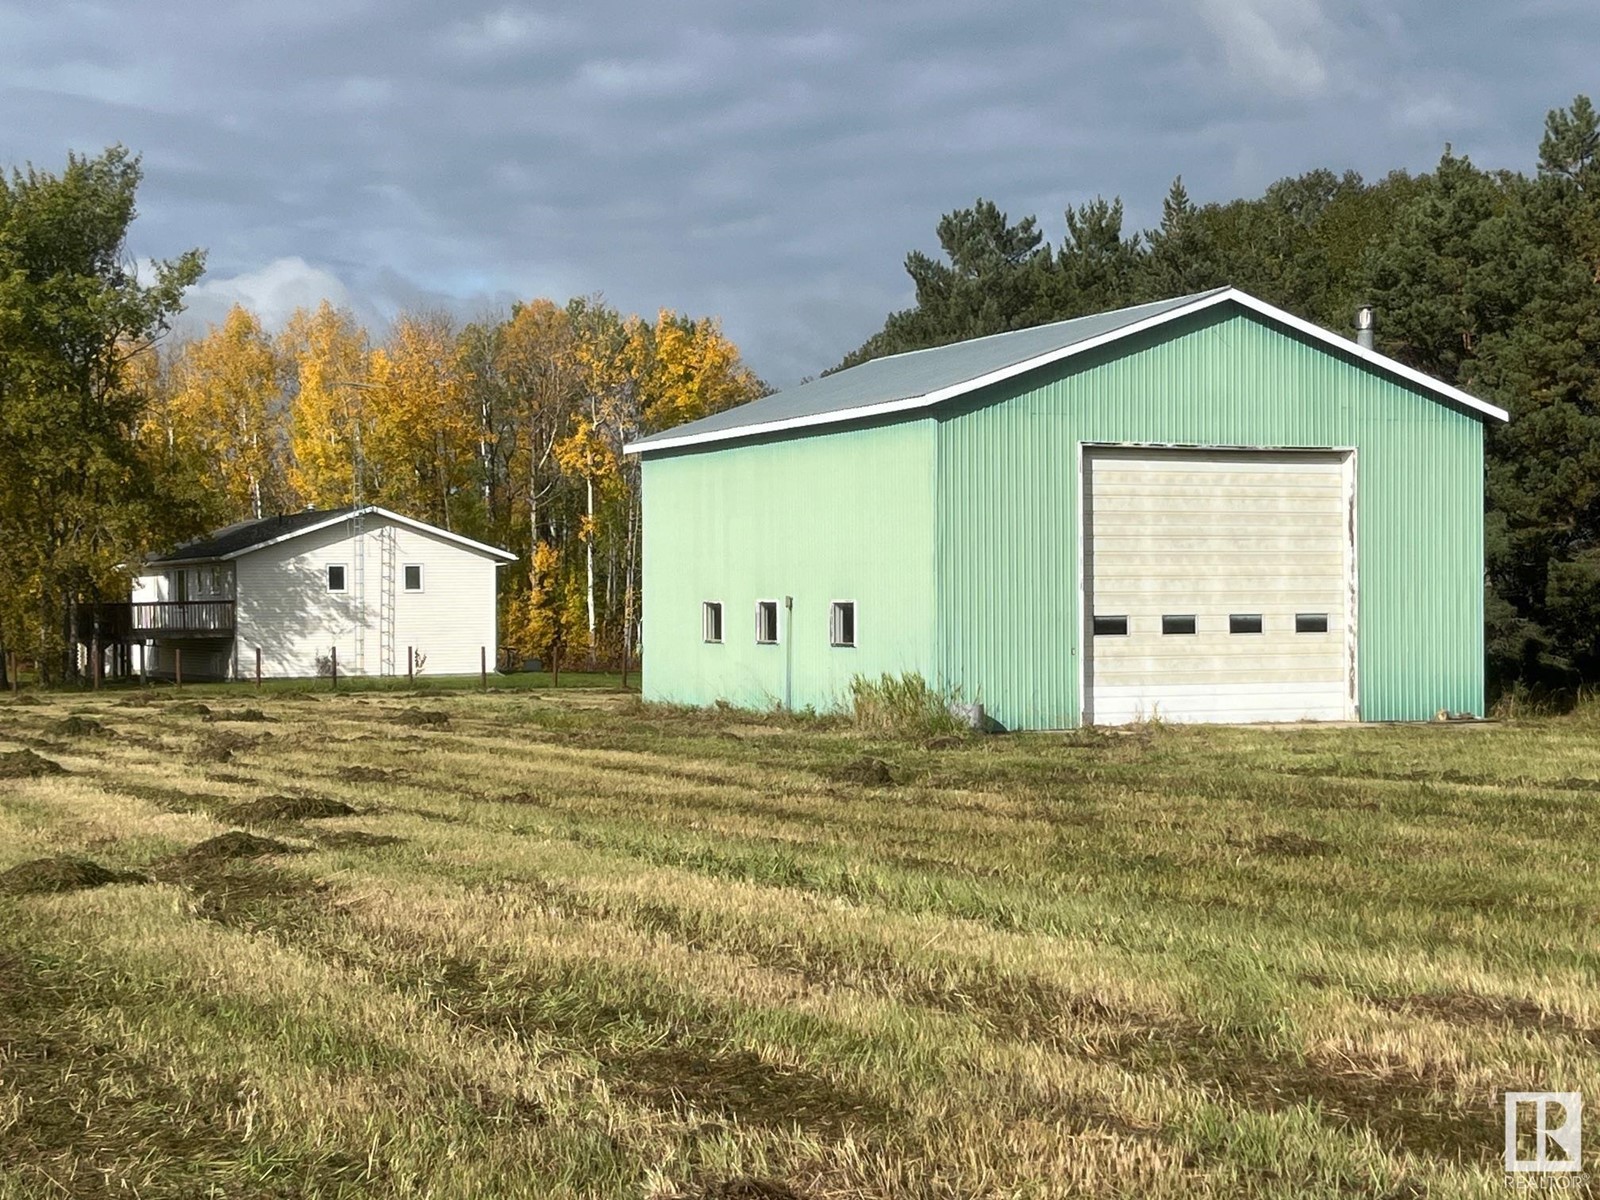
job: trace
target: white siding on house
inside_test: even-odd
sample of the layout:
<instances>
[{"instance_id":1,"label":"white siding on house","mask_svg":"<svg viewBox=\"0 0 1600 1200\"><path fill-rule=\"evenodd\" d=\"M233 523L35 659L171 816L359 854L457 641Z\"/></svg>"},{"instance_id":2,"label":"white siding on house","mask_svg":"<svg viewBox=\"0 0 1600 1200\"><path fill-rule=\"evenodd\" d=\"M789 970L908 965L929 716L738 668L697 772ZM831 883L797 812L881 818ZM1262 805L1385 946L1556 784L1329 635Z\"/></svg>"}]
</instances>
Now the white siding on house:
<instances>
[{"instance_id":1,"label":"white siding on house","mask_svg":"<svg viewBox=\"0 0 1600 1200\"><path fill-rule=\"evenodd\" d=\"M245 554L236 560L237 670L242 677L253 675L255 650L260 647L264 676L316 676L319 658L337 647L340 674L405 674L407 646L426 656L425 676L478 672L482 647L493 664L496 650L496 560L478 551L369 513L364 520L364 597L358 590L356 542L350 520ZM407 592L404 587L404 565L423 565L423 591ZM332 594L327 588L327 569L331 564L345 567L346 591Z\"/></svg>"}]
</instances>

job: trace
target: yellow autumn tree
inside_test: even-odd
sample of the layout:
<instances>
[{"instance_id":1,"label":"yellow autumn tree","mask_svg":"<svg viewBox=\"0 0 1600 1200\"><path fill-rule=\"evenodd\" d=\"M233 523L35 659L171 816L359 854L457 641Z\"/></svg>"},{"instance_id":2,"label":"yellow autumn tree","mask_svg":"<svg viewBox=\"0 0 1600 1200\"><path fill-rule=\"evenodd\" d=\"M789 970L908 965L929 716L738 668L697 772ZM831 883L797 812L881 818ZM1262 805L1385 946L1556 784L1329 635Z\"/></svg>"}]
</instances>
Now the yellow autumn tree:
<instances>
[{"instance_id":1,"label":"yellow autumn tree","mask_svg":"<svg viewBox=\"0 0 1600 1200\"><path fill-rule=\"evenodd\" d=\"M316 507L333 507L351 503L358 443L370 434L365 388L368 365L368 336L350 313L325 301L314 311L296 310L279 339L280 352L290 369L291 394L288 406L289 483L302 503Z\"/></svg>"},{"instance_id":2,"label":"yellow autumn tree","mask_svg":"<svg viewBox=\"0 0 1600 1200\"><path fill-rule=\"evenodd\" d=\"M737 346L724 336L717 318L693 319L662 309L654 327L648 362L639 364L645 376L642 419L651 432L705 417L759 397L767 390L758 377L742 362Z\"/></svg>"},{"instance_id":3,"label":"yellow autumn tree","mask_svg":"<svg viewBox=\"0 0 1600 1200\"><path fill-rule=\"evenodd\" d=\"M169 421L171 436L194 447L210 465L212 487L220 492L231 519L260 518L268 506L284 502L282 442L276 419L282 393L283 373L280 355L255 315L236 304L223 321L204 336L180 347L173 365L176 388L162 415Z\"/></svg>"},{"instance_id":4,"label":"yellow autumn tree","mask_svg":"<svg viewBox=\"0 0 1600 1200\"><path fill-rule=\"evenodd\" d=\"M494 361L506 397L502 417L507 448L508 474L516 501L527 527L529 546L536 546L550 534L540 526L546 504L561 484L562 465L556 454L557 446L570 435L572 421L582 394L583 375L572 320L566 310L543 298L517 305L502 327ZM532 588L540 587L541 568L536 555L530 566Z\"/></svg>"},{"instance_id":5,"label":"yellow autumn tree","mask_svg":"<svg viewBox=\"0 0 1600 1200\"><path fill-rule=\"evenodd\" d=\"M453 529L453 498L470 484L478 449L479 428L470 400L456 332L448 318L438 314L402 314L384 344L371 353L366 411L370 419L370 434L365 449L373 500Z\"/></svg>"}]
</instances>

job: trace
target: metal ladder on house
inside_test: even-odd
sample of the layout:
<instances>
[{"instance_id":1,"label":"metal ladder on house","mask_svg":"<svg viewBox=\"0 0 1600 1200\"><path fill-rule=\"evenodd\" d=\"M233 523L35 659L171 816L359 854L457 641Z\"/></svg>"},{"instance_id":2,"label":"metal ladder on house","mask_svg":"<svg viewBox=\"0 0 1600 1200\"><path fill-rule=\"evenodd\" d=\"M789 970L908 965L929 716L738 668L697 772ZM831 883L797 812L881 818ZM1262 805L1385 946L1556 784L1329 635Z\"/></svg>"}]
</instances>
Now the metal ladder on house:
<instances>
[{"instance_id":1,"label":"metal ladder on house","mask_svg":"<svg viewBox=\"0 0 1600 1200\"><path fill-rule=\"evenodd\" d=\"M353 559L352 600L354 630L355 660L352 666L352 674L365 674L366 627L368 623L366 601L365 556L365 511L358 498L356 508L352 515Z\"/></svg>"},{"instance_id":2,"label":"metal ladder on house","mask_svg":"<svg viewBox=\"0 0 1600 1200\"><path fill-rule=\"evenodd\" d=\"M397 645L396 630L396 586L397 560L396 529L387 522L378 532L380 562L379 567L379 673L389 677L396 674Z\"/></svg>"}]
</instances>

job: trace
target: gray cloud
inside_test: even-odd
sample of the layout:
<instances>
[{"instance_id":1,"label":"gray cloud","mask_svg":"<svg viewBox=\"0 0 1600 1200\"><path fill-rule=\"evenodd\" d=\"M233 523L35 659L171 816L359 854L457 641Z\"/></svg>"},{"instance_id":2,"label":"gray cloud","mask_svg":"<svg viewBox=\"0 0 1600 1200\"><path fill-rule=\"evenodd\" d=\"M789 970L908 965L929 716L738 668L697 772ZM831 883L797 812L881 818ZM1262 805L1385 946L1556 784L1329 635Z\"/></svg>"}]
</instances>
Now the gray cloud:
<instances>
[{"instance_id":1,"label":"gray cloud","mask_svg":"<svg viewBox=\"0 0 1600 1200\"><path fill-rule=\"evenodd\" d=\"M118 140L144 153L147 174L133 251L161 257L198 243L210 251L210 274L192 299L195 320L215 319L237 298L271 318L326 293L377 325L405 306L443 306L472 318L517 296L601 293L625 310L717 312L756 370L780 385L828 367L911 297L899 262L911 246L931 249L937 215L984 194L1015 214L1037 213L1055 237L1063 207L1100 194L1125 196L1135 224L1153 222L1167 181L1181 171L1196 198L1226 198L1314 166L1428 169L1447 140L1485 165L1529 166L1545 111L1593 84L1589 49L1600 42L1600 13L1589 0L1536 0L1514 7L1426 0L1092 0L1071 6L1034 0L987 6L941 0L912 7L803 2L778 9L719 0L651 7L604 0L573 10L496 0L448 6L414 0L279 0L267 5L170 4L139 9L82 0L49 7L0 0L0 161L58 165L69 148L91 151Z\"/></svg>"}]
</instances>

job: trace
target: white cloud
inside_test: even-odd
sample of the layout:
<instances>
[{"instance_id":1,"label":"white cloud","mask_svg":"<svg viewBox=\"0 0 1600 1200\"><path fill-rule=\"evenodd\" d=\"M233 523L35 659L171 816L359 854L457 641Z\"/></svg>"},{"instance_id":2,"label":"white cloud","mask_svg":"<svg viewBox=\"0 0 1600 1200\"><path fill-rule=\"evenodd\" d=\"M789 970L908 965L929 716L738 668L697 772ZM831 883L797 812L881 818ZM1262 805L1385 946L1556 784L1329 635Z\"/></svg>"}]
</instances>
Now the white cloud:
<instances>
[{"instance_id":1,"label":"white cloud","mask_svg":"<svg viewBox=\"0 0 1600 1200\"><path fill-rule=\"evenodd\" d=\"M470 56L490 56L508 53L537 44L546 46L567 39L567 29L562 23L548 16L521 7L507 6L483 14L474 19L457 23L451 30L451 41L457 50Z\"/></svg>"},{"instance_id":2,"label":"white cloud","mask_svg":"<svg viewBox=\"0 0 1600 1200\"><path fill-rule=\"evenodd\" d=\"M220 323L234 304L242 305L254 312L268 329L280 329L297 307L314 308L325 299L340 307L351 307L352 293L339 278L326 269L314 266L297 256L275 259L262 267L226 278L206 277L186 294L182 324L193 329Z\"/></svg>"},{"instance_id":3,"label":"white cloud","mask_svg":"<svg viewBox=\"0 0 1600 1200\"><path fill-rule=\"evenodd\" d=\"M1284 97L1309 97L1322 94L1327 88L1330 73L1326 60L1331 27L1316 0L1199 0L1200 17L1221 44L1229 66L1241 84L1264 88Z\"/></svg>"}]
</instances>

